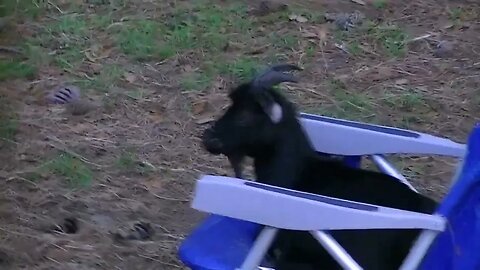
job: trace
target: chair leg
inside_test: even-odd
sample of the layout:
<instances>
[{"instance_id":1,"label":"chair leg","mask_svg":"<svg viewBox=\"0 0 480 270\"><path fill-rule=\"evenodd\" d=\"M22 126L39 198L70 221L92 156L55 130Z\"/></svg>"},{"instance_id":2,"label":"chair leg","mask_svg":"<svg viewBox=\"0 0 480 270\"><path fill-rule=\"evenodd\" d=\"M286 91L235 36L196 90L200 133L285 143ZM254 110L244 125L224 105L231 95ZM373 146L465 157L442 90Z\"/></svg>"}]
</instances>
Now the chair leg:
<instances>
[{"instance_id":1,"label":"chair leg","mask_svg":"<svg viewBox=\"0 0 480 270\"><path fill-rule=\"evenodd\" d=\"M429 248L439 233L440 232L428 230L424 230L419 236L415 242L409 253L401 265L400 270L413 270L417 269L424 257L427 252L428 252Z\"/></svg>"},{"instance_id":2,"label":"chair leg","mask_svg":"<svg viewBox=\"0 0 480 270\"><path fill-rule=\"evenodd\" d=\"M322 231L313 231L309 233L311 233L314 237L327 251L342 267L343 269L354 270L361 270L363 269L348 253L331 235Z\"/></svg>"},{"instance_id":3,"label":"chair leg","mask_svg":"<svg viewBox=\"0 0 480 270\"><path fill-rule=\"evenodd\" d=\"M268 227L266 226L260 233L250 251L239 270L256 270L262 261L264 257L272 243L278 231L278 228Z\"/></svg>"},{"instance_id":4,"label":"chair leg","mask_svg":"<svg viewBox=\"0 0 480 270\"><path fill-rule=\"evenodd\" d=\"M412 190L418 193L418 192L408 181L404 176L400 173L391 165L388 162L383 156L384 155L372 155L372 158L374 162L381 171L392 176L396 178L400 181L405 184Z\"/></svg>"}]
</instances>

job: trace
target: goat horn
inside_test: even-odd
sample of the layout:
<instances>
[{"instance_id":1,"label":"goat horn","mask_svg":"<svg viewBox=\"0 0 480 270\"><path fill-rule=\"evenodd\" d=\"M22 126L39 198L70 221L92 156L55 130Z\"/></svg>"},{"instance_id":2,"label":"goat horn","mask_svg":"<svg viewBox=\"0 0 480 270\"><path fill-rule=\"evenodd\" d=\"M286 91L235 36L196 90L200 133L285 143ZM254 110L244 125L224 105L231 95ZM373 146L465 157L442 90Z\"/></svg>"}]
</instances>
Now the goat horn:
<instances>
[{"instance_id":1,"label":"goat horn","mask_svg":"<svg viewBox=\"0 0 480 270\"><path fill-rule=\"evenodd\" d=\"M295 65L289 64L279 64L269 68L265 71L258 75L256 77L253 82L253 86L261 88L269 88L280 83L285 82L299 82L293 75L289 74L281 73L284 72L294 70L302 70L301 68Z\"/></svg>"}]
</instances>

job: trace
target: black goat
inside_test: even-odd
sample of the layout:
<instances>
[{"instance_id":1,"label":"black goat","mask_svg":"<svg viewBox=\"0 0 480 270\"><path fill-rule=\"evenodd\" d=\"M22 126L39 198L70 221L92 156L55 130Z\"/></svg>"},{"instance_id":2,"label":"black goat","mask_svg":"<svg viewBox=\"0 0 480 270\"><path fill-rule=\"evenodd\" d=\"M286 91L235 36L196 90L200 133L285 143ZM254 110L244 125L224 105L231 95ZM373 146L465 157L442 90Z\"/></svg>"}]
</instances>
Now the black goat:
<instances>
[{"instance_id":1,"label":"black goat","mask_svg":"<svg viewBox=\"0 0 480 270\"><path fill-rule=\"evenodd\" d=\"M229 94L232 104L227 110L203 135L203 144L209 153L226 155L230 161L237 177L241 177L241 161L246 156L253 158L256 177L259 182L302 191L395 208L431 214L437 206L436 202L411 190L407 186L388 175L368 170L348 167L339 161L322 157L315 152L299 123L295 106L271 87L282 82L298 82L293 76L281 71L300 70L297 66L285 64L272 67L249 82L244 83L237 87ZM346 230L332 231L331 234L364 269L371 270L377 269L381 270L398 269L409 250L413 241L418 234L419 230L375 230ZM292 269L342 269L309 233L285 230L281 229L270 251L278 250L280 255L275 258L277 270Z\"/></svg>"}]
</instances>

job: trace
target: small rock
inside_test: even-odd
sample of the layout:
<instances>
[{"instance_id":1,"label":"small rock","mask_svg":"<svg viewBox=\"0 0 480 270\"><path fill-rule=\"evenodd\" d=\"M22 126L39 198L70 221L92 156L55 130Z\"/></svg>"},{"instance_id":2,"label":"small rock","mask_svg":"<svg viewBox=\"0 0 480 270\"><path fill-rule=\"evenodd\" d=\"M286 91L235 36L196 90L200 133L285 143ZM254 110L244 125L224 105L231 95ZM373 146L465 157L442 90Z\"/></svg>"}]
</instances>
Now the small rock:
<instances>
[{"instance_id":1,"label":"small rock","mask_svg":"<svg viewBox=\"0 0 480 270\"><path fill-rule=\"evenodd\" d=\"M441 41L437 46L437 47L433 52L434 56L441 58L444 58L449 57L453 55L453 50L454 48L453 43L446 41Z\"/></svg>"},{"instance_id":2,"label":"small rock","mask_svg":"<svg viewBox=\"0 0 480 270\"><path fill-rule=\"evenodd\" d=\"M115 239L120 241L125 240L145 240L149 239L154 235L154 231L152 227L149 223L145 222L137 222L127 231L123 231L119 230L118 232L114 233L114 237Z\"/></svg>"},{"instance_id":3,"label":"small rock","mask_svg":"<svg viewBox=\"0 0 480 270\"><path fill-rule=\"evenodd\" d=\"M408 84L408 79L399 79L395 81L395 84L398 85L403 85Z\"/></svg>"},{"instance_id":4,"label":"small rock","mask_svg":"<svg viewBox=\"0 0 480 270\"><path fill-rule=\"evenodd\" d=\"M288 4L278 3L273 2L271 1L265 0L260 2L258 7L255 11L254 9L254 14L258 16L265 16L269 14L285 10L288 8Z\"/></svg>"},{"instance_id":5,"label":"small rock","mask_svg":"<svg viewBox=\"0 0 480 270\"><path fill-rule=\"evenodd\" d=\"M308 21L309 20L305 17L301 15L292 14L288 16L291 21L296 21L300 23L304 23Z\"/></svg>"},{"instance_id":6,"label":"small rock","mask_svg":"<svg viewBox=\"0 0 480 270\"><path fill-rule=\"evenodd\" d=\"M94 104L84 100L81 100L67 104L66 105L66 112L70 114L76 116L87 114L89 112L95 109L97 106Z\"/></svg>"},{"instance_id":7,"label":"small rock","mask_svg":"<svg viewBox=\"0 0 480 270\"><path fill-rule=\"evenodd\" d=\"M364 19L365 19L365 15L359 11L356 11L352 13L325 13L324 17L327 22L334 22L337 27L342 30L346 31L350 30L350 29L362 24Z\"/></svg>"}]
</instances>

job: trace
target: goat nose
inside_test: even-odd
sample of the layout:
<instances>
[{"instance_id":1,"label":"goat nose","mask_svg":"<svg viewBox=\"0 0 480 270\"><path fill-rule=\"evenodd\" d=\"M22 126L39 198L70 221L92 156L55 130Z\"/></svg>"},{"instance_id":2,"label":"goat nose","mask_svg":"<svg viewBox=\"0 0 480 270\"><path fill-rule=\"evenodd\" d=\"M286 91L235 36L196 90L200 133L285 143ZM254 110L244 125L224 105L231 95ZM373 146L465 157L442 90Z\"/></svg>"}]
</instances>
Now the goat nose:
<instances>
[{"instance_id":1,"label":"goat nose","mask_svg":"<svg viewBox=\"0 0 480 270\"><path fill-rule=\"evenodd\" d=\"M203 137L204 140L208 140L209 138L213 137L213 132L212 128L207 128L204 132L202 137Z\"/></svg>"}]
</instances>

